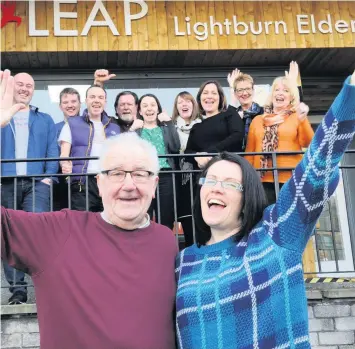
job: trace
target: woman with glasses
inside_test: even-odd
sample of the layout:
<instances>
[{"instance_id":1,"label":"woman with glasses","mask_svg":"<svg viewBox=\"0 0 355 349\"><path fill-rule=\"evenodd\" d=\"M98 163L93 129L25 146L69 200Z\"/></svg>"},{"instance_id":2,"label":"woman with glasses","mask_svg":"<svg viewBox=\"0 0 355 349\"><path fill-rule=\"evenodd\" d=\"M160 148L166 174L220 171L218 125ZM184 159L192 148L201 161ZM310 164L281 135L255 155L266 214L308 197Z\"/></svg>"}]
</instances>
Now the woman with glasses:
<instances>
[{"instance_id":1,"label":"woman with glasses","mask_svg":"<svg viewBox=\"0 0 355 349\"><path fill-rule=\"evenodd\" d=\"M228 82L230 86L231 96L231 104L234 105L237 101L241 104L236 110L238 114L241 118L243 122L244 126L244 135L242 147L244 152L246 146L246 142L251 122L255 116L263 114L264 110L258 103L254 102L254 97L255 93L254 86L254 80L250 75L241 73L237 68L232 73L228 75Z\"/></svg>"},{"instance_id":2,"label":"woman with glasses","mask_svg":"<svg viewBox=\"0 0 355 349\"><path fill-rule=\"evenodd\" d=\"M241 105L235 109L243 121L244 125L243 151L245 150L250 126L253 119L258 115L262 115L264 112L264 108L254 101L255 94L254 81L251 75L242 73L239 69L235 69L232 73L228 74L227 80L229 84L230 88L231 107L235 106L238 102ZM299 70L297 62L292 61L288 72L285 72L287 77L293 81L296 85L298 84ZM300 94L300 99L302 102L302 87L298 86Z\"/></svg>"},{"instance_id":3,"label":"woman with glasses","mask_svg":"<svg viewBox=\"0 0 355 349\"><path fill-rule=\"evenodd\" d=\"M178 154L180 150L180 140L174 125L170 117L165 113L163 113L161 105L157 97L152 94L145 94L139 99L138 106L138 112L143 121L143 128L136 130L139 136L154 145L159 155L174 154ZM175 158L165 158L163 157L159 159L160 170L159 185L157 195L159 197L154 199L150 211L151 215L154 209L158 222L172 229L174 224L174 191L172 173L164 173L164 171L169 171L177 169Z\"/></svg>"},{"instance_id":4,"label":"woman with glasses","mask_svg":"<svg viewBox=\"0 0 355 349\"><path fill-rule=\"evenodd\" d=\"M242 151L242 145L244 133L244 127L242 121L236 112L235 108L229 108L221 85L216 81L205 81L201 86L197 95L197 101L203 121L193 126L190 132L185 152L185 154L193 154L218 153L223 151L238 152ZM193 164L195 169L203 168L211 158L209 157L186 157L186 161L190 161Z\"/></svg>"},{"instance_id":5,"label":"woman with glasses","mask_svg":"<svg viewBox=\"0 0 355 349\"><path fill-rule=\"evenodd\" d=\"M355 73L346 80L342 90L334 102L317 131L305 155L294 171L293 177L283 187L276 203L267 207L267 200L258 174L246 160L236 155L224 153L210 161L201 173L200 187L197 193L194 214L197 227L196 244L182 251L177 260L176 273L177 283L176 312L177 337L179 349L311 348L308 327L308 313L302 266L302 254L325 204L336 189L339 177L338 165L344 152L355 134Z\"/></svg>"}]
</instances>

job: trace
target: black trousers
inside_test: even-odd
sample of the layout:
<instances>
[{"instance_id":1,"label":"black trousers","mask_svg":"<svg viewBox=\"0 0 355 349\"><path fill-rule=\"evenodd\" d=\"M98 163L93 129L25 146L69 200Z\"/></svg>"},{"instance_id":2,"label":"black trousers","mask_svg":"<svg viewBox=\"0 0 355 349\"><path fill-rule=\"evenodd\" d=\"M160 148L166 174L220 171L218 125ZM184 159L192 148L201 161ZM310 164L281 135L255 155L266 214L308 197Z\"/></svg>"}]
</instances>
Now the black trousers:
<instances>
[{"instance_id":1,"label":"black trousers","mask_svg":"<svg viewBox=\"0 0 355 349\"><path fill-rule=\"evenodd\" d=\"M68 194L68 184L64 176L60 176L59 178L58 176L58 183L53 184L53 209L54 211L58 211L69 207Z\"/></svg>"},{"instance_id":2,"label":"black trousers","mask_svg":"<svg viewBox=\"0 0 355 349\"><path fill-rule=\"evenodd\" d=\"M32 180L27 178L18 178L16 188L16 198L15 195L15 184L13 179L6 179L2 180L0 191L1 191L1 202L4 207L12 209L18 209L30 212L48 212L50 208L50 186L38 180L35 181L34 186ZM3 261L3 265L6 279L11 286L9 290L13 293L18 292L22 292L27 293L27 284L25 280L25 272L15 269L8 265L6 261Z\"/></svg>"},{"instance_id":3,"label":"black trousers","mask_svg":"<svg viewBox=\"0 0 355 349\"><path fill-rule=\"evenodd\" d=\"M197 182L197 177L195 173L191 175L181 173L177 175L177 191L178 205L177 203L178 211L178 220L181 224L183 229L185 241L185 247L188 247L194 244L193 229L193 219L192 221L193 209L191 204L191 200L194 201L195 197ZM190 187L192 182L192 188Z\"/></svg>"},{"instance_id":4,"label":"black trousers","mask_svg":"<svg viewBox=\"0 0 355 349\"><path fill-rule=\"evenodd\" d=\"M263 186L267 197L268 203L268 205L274 204L276 201L275 183L267 182L263 182ZM285 183L279 183L279 187L280 191L281 189L284 184Z\"/></svg>"},{"instance_id":5,"label":"black trousers","mask_svg":"<svg viewBox=\"0 0 355 349\"><path fill-rule=\"evenodd\" d=\"M80 186L79 183L73 183L71 186L71 210L85 211L87 210L93 212L103 212L103 206L101 197L100 197L95 176L87 176L88 184L88 190L86 194L86 185L85 183Z\"/></svg>"},{"instance_id":6,"label":"black trousers","mask_svg":"<svg viewBox=\"0 0 355 349\"><path fill-rule=\"evenodd\" d=\"M173 229L174 222L175 218L174 211L174 200L173 181L171 173L165 173L163 168L159 174L159 194L156 191L156 198L153 200L148 212L152 218L155 212L156 221L161 224L166 226L171 229ZM159 195L159 206L157 197Z\"/></svg>"}]
</instances>

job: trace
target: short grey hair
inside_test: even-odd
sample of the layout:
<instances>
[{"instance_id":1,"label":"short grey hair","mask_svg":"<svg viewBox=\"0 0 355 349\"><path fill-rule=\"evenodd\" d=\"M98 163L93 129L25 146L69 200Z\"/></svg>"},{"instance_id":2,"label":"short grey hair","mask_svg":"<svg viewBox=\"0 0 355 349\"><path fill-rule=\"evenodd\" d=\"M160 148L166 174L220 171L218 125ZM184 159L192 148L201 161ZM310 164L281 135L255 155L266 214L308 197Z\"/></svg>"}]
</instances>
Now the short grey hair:
<instances>
[{"instance_id":1,"label":"short grey hair","mask_svg":"<svg viewBox=\"0 0 355 349\"><path fill-rule=\"evenodd\" d=\"M152 171L157 175L159 171L159 161L157 151L153 145L147 141L141 138L134 132L126 132L119 135L115 136L109 138L104 141L103 145L99 159L99 165L100 171L107 170L103 168L103 162L106 157L108 152L114 147L120 147L127 152L131 149L137 148L141 148L142 151L146 153L151 160L153 165Z\"/></svg>"}]
</instances>

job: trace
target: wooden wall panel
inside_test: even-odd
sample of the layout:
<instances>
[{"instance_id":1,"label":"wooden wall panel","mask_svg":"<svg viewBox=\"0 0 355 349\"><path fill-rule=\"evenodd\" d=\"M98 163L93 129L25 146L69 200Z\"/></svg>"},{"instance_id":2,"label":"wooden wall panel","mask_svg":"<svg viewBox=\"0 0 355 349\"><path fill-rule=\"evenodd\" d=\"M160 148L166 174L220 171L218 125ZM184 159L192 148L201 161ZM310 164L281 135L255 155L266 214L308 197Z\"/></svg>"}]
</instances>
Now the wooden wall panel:
<instances>
[{"instance_id":1,"label":"wooden wall panel","mask_svg":"<svg viewBox=\"0 0 355 349\"><path fill-rule=\"evenodd\" d=\"M355 2L351 1L353 2L343 2L339 3L340 15L343 20L350 20L350 18L354 20L355 18ZM343 34L344 43L344 47L355 47L355 34L353 33L348 32Z\"/></svg>"},{"instance_id":2,"label":"wooden wall panel","mask_svg":"<svg viewBox=\"0 0 355 349\"><path fill-rule=\"evenodd\" d=\"M184 1L176 1L175 4L175 10L174 15L178 17L178 21L180 26L183 26L185 22L186 12L186 2ZM186 41L186 38L182 36L177 36L177 38L179 50L188 50L189 48L189 43L187 39Z\"/></svg>"},{"instance_id":3,"label":"wooden wall panel","mask_svg":"<svg viewBox=\"0 0 355 349\"><path fill-rule=\"evenodd\" d=\"M149 30L147 30L148 38L148 49L152 44L152 47L158 47L159 45L159 38L157 30L157 23L156 8L155 6L156 2L151 0L148 4L147 24L147 28L149 28Z\"/></svg>"},{"instance_id":4,"label":"wooden wall panel","mask_svg":"<svg viewBox=\"0 0 355 349\"><path fill-rule=\"evenodd\" d=\"M119 1L115 1L116 5L116 15L117 21L113 23L117 23L116 26L118 31L120 35L115 37L117 39L118 45L118 49L119 51L131 49L133 48L132 36L128 36L123 40L122 41L122 36L125 30L125 25L123 20L122 19L122 14L124 11L124 7L123 2ZM111 49L109 48L109 50L113 50Z\"/></svg>"},{"instance_id":5,"label":"wooden wall panel","mask_svg":"<svg viewBox=\"0 0 355 349\"><path fill-rule=\"evenodd\" d=\"M230 48L229 46L228 39L228 35L226 35L225 29L223 25L224 20L229 16L225 11L224 7L225 3L220 1L209 2L211 3L209 4L214 5L215 11L211 14L213 15L214 13L214 21L222 23L222 35L220 35L219 31L219 27L217 26L214 27L214 35L218 44L218 48L223 49ZM210 47L214 47L210 39L209 41ZM210 12L207 17L211 16Z\"/></svg>"},{"instance_id":6,"label":"wooden wall panel","mask_svg":"<svg viewBox=\"0 0 355 349\"><path fill-rule=\"evenodd\" d=\"M157 34L159 38L159 45L157 49L160 50L166 50L169 48L168 29L167 23L166 6L166 2L162 1L156 1L155 6L156 10L157 26Z\"/></svg>"},{"instance_id":7,"label":"wooden wall panel","mask_svg":"<svg viewBox=\"0 0 355 349\"><path fill-rule=\"evenodd\" d=\"M107 51L109 46L108 45L108 37L111 37L111 30L109 27L105 26L106 27L98 27L96 28L97 32L95 39L96 43L96 48L97 46L98 51ZM101 14L97 16L97 20L104 20L104 18ZM108 3L111 1L104 1L105 8L107 9Z\"/></svg>"},{"instance_id":8,"label":"wooden wall panel","mask_svg":"<svg viewBox=\"0 0 355 349\"><path fill-rule=\"evenodd\" d=\"M20 25L16 28L15 33L15 37L16 37L15 41L16 51L25 51L27 47L27 39L28 35L26 26L22 25ZM17 7L17 15L21 17L22 18L26 16L26 9L27 7L25 3L19 3Z\"/></svg>"},{"instance_id":9,"label":"wooden wall panel","mask_svg":"<svg viewBox=\"0 0 355 349\"><path fill-rule=\"evenodd\" d=\"M226 35L227 37L227 44L229 49L238 49L238 40L237 36L233 35ZM231 16L229 15L234 13L234 6L233 1L225 1L224 3L224 7L225 17L228 17ZM230 32L233 33L233 29L231 25L230 30ZM215 5L217 3L218 5L218 1L215 1Z\"/></svg>"},{"instance_id":10,"label":"wooden wall panel","mask_svg":"<svg viewBox=\"0 0 355 349\"><path fill-rule=\"evenodd\" d=\"M208 22L209 20L208 7L208 2L204 1L196 1L195 4L196 15L196 19L200 22ZM209 40L205 40L203 41L199 40L198 43L198 48L201 50L211 49L213 45L209 46ZM215 47L215 49L221 48L223 47ZM217 2L217 6L221 6L218 4Z\"/></svg>"},{"instance_id":11,"label":"wooden wall panel","mask_svg":"<svg viewBox=\"0 0 355 349\"><path fill-rule=\"evenodd\" d=\"M135 50L140 50L139 43L140 38L139 35L138 26L140 25L140 21L136 20L133 20L131 25L132 31L132 49ZM140 7L138 4L132 3L131 6L131 13L138 13L140 9ZM121 36L121 40L123 40L123 36ZM122 19L122 12L121 14L121 21ZM120 35L123 35L123 31L122 34Z\"/></svg>"},{"instance_id":12,"label":"wooden wall panel","mask_svg":"<svg viewBox=\"0 0 355 349\"><path fill-rule=\"evenodd\" d=\"M38 20L39 25L37 29L48 29L51 36L47 37L38 37L36 40L37 46L40 45L40 50L38 47L38 51L60 51L61 47L65 49L65 46L63 45L59 47L58 42L59 37L53 36L54 29L53 2L48 0L45 4L45 11L43 8L42 3L36 5L36 13Z\"/></svg>"},{"instance_id":13,"label":"wooden wall panel","mask_svg":"<svg viewBox=\"0 0 355 349\"><path fill-rule=\"evenodd\" d=\"M334 14L334 20L337 21L341 19L339 6L338 3L338 2L333 1L329 1L329 4L330 12ZM333 35L334 39L334 47L343 47L344 45L343 35L339 34L336 30Z\"/></svg>"},{"instance_id":14,"label":"wooden wall panel","mask_svg":"<svg viewBox=\"0 0 355 349\"><path fill-rule=\"evenodd\" d=\"M186 13L186 17L188 17L190 18L192 23L195 23L196 21L196 13L195 2L193 1L186 1L186 7L185 5ZM188 37L188 46L190 50L197 50L198 48L198 41L190 35Z\"/></svg>"},{"instance_id":15,"label":"wooden wall panel","mask_svg":"<svg viewBox=\"0 0 355 349\"><path fill-rule=\"evenodd\" d=\"M173 17L176 12L175 11L175 1L167 1L166 4L166 18L168 19L167 24L168 37L169 49L173 50L177 50L179 49L178 36L175 35Z\"/></svg>"},{"instance_id":16,"label":"wooden wall panel","mask_svg":"<svg viewBox=\"0 0 355 349\"><path fill-rule=\"evenodd\" d=\"M115 51L134 50L138 51L187 50L257 49L355 47L355 34L351 29L351 21L355 21L355 1L267 1L186 1L163 0L147 1L148 13L145 17L132 21L132 36L126 36L123 1L102 1L120 35L115 37L108 27L91 27L87 36L81 34L95 1L80 1L76 4L61 4L60 9L64 12L77 12L78 19L61 19L61 28L69 30L78 29L78 37L54 37L54 30L53 0L47 1L36 1L36 29L49 30L49 37L29 37L29 5L27 1L16 1L16 14L22 18L21 26L9 22L1 31L1 50L8 52L58 52ZM347 33L339 33L333 28L333 33L323 34L317 28L316 33L299 34L296 17L299 14L314 14L316 23L326 19L327 14L331 14L333 25L338 20L345 20L350 27ZM194 24L198 22L207 23L208 35L207 40L198 40L193 30ZM276 36L274 22L270 27L270 34L265 33L265 21L284 21L287 26L287 35L282 31ZM245 22L249 28L249 32L243 36L234 34L233 14L239 22ZM223 32L220 36L219 28L215 25L215 34L211 36L210 16L222 24ZM250 32L250 21L258 28L258 21L262 22L262 33L255 35ZM141 6L135 3L130 3L131 14L141 12ZM177 15L179 31L186 33L182 36L176 36L174 19ZM225 19L229 19L232 23L230 30L230 35L226 35ZM191 35L187 34L185 16L190 18ZM103 16L99 11L95 20L102 20Z\"/></svg>"}]
</instances>

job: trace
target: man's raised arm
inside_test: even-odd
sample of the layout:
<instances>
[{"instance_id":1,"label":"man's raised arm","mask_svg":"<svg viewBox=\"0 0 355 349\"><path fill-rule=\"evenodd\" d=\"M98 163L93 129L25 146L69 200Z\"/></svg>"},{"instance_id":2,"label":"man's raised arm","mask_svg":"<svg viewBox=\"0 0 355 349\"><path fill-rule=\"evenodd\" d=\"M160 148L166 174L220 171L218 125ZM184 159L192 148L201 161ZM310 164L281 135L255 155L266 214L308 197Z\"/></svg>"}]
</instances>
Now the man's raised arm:
<instances>
[{"instance_id":1,"label":"man's raised arm","mask_svg":"<svg viewBox=\"0 0 355 349\"><path fill-rule=\"evenodd\" d=\"M61 229L61 223L66 221L66 216L69 211L65 211L46 213L33 213L7 209L1 206L1 258L6 261L11 266L24 271L31 275L37 274L48 268L53 261L58 255L69 237L70 233L67 229Z\"/></svg>"},{"instance_id":2,"label":"man's raised arm","mask_svg":"<svg viewBox=\"0 0 355 349\"><path fill-rule=\"evenodd\" d=\"M61 222L65 222L67 211L52 213L30 213L21 211L9 210L1 207L1 257L8 262L9 265L21 270L25 271L32 275L41 272L54 259L69 236L68 229L61 229ZM0 121L1 127L5 127L11 120L15 113L22 109L25 106L21 104L13 104L14 82L9 70L5 70L4 72L0 71L0 84L1 88L0 99Z\"/></svg>"}]
</instances>

